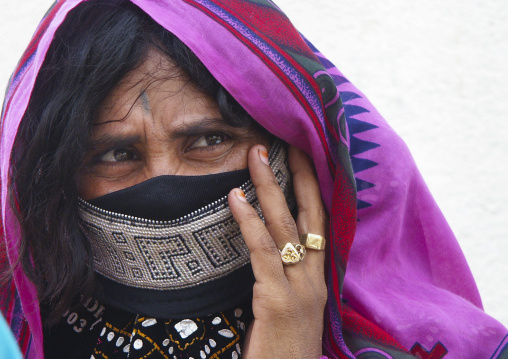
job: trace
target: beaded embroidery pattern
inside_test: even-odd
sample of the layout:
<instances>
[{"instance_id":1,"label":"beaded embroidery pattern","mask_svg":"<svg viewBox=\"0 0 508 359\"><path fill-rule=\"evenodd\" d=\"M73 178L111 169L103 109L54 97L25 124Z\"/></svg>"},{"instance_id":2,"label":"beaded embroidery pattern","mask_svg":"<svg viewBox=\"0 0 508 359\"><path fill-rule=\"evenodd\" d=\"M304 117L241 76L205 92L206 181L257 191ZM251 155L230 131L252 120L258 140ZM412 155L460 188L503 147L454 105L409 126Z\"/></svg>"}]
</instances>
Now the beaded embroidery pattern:
<instances>
[{"instance_id":1,"label":"beaded embroidery pattern","mask_svg":"<svg viewBox=\"0 0 508 359\"><path fill-rule=\"evenodd\" d=\"M241 308L236 308L208 316L176 320L170 319L166 320L138 315L133 318L113 324L109 322L105 324L100 333L91 358L103 358L116 359L133 358L196 359L241 358L241 346L245 337L246 325L250 318L245 316Z\"/></svg>"}]
</instances>

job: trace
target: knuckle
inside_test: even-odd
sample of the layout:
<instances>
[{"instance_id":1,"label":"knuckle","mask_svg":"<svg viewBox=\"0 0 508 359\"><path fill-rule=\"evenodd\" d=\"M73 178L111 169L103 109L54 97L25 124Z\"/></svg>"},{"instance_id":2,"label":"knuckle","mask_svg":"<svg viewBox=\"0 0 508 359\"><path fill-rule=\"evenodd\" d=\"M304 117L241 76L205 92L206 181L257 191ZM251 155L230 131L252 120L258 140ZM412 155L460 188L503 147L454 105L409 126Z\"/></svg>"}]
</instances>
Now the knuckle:
<instances>
[{"instance_id":1,"label":"knuckle","mask_svg":"<svg viewBox=\"0 0 508 359\"><path fill-rule=\"evenodd\" d=\"M304 217L308 218L309 223L314 223L319 226L324 228L327 215L326 211L322 205L319 206L313 207L311 207L303 206L299 208L299 215L303 215Z\"/></svg>"},{"instance_id":2,"label":"knuckle","mask_svg":"<svg viewBox=\"0 0 508 359\"><path fill-rule=\"evenodd\" d=\"M284 213L277 221L282 230L288 233L289 234L296 235L297 233L295 220L293 218L290 213Z\"/></svg>"},{"instance_id":3,"label":"knuckle","mask_svg":"<svg viewBox=\"0 0 508 359\"><path fill-rule=\"evenodd\" d=\"M279 237L279 235L287 239L291 238L292 239L297 237L297 230L295 222L293 218L289 214L285 214L269 222L267 218L267 227L269 231L275 231Z\"/></svg>"},{"instance_id":4,"label":"knuckle","mask_svg":"<svg viewBox=\"0 0 508 359\"><path fill-rule=\"evenodd\" d=\"M325 284L324 280L317 283L311 281L306 285L302 285L303 294L301 292L301 299L304 310L314 311L316 310L320 312L324 309L328 298L328 293L326 284ZM313 290L309 290L310 287Z\"/></svg>"},{"instance_id":5,"label":"knuckle","mask_svg":"<svg viewBox=\"0 0 508 359\"><path fill-rule=\"evenodd\" d=\"M280 227L282 231L288 235L296 235L297 233L296 225L294 220L289 214L281 216L278 221Z\"/></svg>"},{"instance_id":6,"label":"knuckle","mask_svg":"<svg viewBox=\"0 0 508 359\"><path fill-rule=\"evenodd\" d=\"M257 249L267 255L272 255L277 252L277 249L275 244L272 238L269 234L264 231L254 236L257 238L258 247Z\"/></svg>"},{"instance_id":7,"label":"knuckle","mask_svg":"<svg viewBox=\"0 0 508 359\"><path fill-rule=\"evenodd\" d=\"M295 222L292 216L288 213L281 216L281 217L279 220L281 227L288 230L289 231L294 231L296 230L295 225L296 227Z\"/></svg>"}]
</instances>

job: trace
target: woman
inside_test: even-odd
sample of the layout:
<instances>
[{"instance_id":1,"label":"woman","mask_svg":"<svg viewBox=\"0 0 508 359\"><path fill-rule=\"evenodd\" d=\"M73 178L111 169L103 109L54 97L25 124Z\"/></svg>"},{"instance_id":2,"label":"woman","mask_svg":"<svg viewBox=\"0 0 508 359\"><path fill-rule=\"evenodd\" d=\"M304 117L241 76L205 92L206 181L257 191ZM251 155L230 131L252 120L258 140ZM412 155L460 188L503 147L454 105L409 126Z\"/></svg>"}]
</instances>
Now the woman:
<instances>
[{"instance_id":1,"label":"woman","mask_svg":"<svg viewBox=\"0 0 508 359\"><path fill-rule=\"evenodd\" d=\"M418 175L406 150L365 98L311 45L303 40L274 5L268 2L174 1L139 1L132 3L58 2L47 16L13 78L4 109L2 139L2 209L5 238L14 280L6 287L3 308L26 354L33 357L56 355L63 349L89 355L128 356L158 355L199 356L314 358L322 353L331 357L502 357L506 330L483 313L472 277L452 235ZM184 240L167 237L163 248L148 234L176 224L185 226L208 210L216 188L223 182L236 187L243 184L247 201L236 188L229 193L229 206L250 252L254 279L241 259L244 253L226 217L217 228L201 224L191 232L213 265L209 271L191 260L185 263L191 275L183 285L173 280L181 270L173 257L194 252ZM312 168L298 150L290 149L289 159L298 209L296 225L291 218L292 202L279 138L310 154L319 182L319 191L331 223L327 233ZM326 270L328 302L323 316L323 250L309 246L306 256L297 236L309 233L329 237ZM183 210L179 206L195 200L188 194L215 179L212 198ZM149 269L125 270L130 257L128 230ZM216 238L226 238L231 257L213 250ZM250 192L240 170L248 165L257 196ZM288 243L296 264L283 266ZM165 188L184 188L178 198L173 192L161 201ZM206 337L215 325L238 322L218 330L216 337ZM142 33L128 31L136 21L142 21ZM210 276L193 282L192 271ZM194 175L195 186L190 177L160 177L167 175ZM258 219L254 208L261 209L265 224ZM193 54L203 63L213 77L208 76ZM283 190L278 189L268 159ZM217 346L218 338L234 339ZM182 239L190 232L179 227ZM154 203L159 210L148 214ZM141 194L152 193L148 201ZM240 332L247 326L247 338ZM225 209L219 201L217 212Z\"/></svg>"}]
</instances>

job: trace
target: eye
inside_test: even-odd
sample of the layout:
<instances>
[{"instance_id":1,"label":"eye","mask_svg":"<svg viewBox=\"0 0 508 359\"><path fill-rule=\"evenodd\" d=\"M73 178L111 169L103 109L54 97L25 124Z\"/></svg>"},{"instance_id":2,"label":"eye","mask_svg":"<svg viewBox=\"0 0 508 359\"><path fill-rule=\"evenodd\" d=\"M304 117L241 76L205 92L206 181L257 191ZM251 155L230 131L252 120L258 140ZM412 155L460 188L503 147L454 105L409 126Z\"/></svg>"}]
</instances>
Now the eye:
<instances>
[{"instance_id":1,"label":"eye","mask_svg":"<svg viewBox=\"0 0 508 359\"><path fill-rule=\"evenodd\" d=\"M107 152L100 157L100 161L105 162L123 162L137 159L137 155L131 150L127 149L114 149L116 150L111 150Z\"/></svg>"},{"instance_id":2,"label":"eye","mask_svg":"<svg viewBox=\"0 0 508 359\"><path fill-rule=\"evenodd\" d=\"M214 134L205 135L198 137L194 143L189 147L191 148L199 148L217 145L221 143L227 139L227 136L223 134L214 133Z\"/></svg>"}]
</instances>

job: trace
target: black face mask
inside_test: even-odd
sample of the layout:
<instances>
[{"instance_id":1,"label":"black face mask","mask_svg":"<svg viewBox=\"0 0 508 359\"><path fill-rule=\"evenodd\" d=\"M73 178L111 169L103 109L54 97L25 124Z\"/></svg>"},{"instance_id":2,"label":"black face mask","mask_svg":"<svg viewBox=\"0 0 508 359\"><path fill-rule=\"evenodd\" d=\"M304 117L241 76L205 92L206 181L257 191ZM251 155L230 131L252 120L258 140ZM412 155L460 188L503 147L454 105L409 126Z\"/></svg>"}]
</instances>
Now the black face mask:
<instances>
[{"instance_id":1,"label":"black face mask","mask_svg":"<svg viewBox=\"0 0 508 359\"><path fill-rule=\"evenodd\" d=\"M161 176L150 179L134 186L105 195L89 201L90 204L105 210L136 217L159 221L168 221L177 219L208 205L228 194L230 190L248 181L250 177L248 169L201 176Z\"/></svg>"},{"instance_id":2,"label":"black face mask","mask_svg":"<svg viewBox=\"0 0 508 359\"><path fill-rule=\"evenodd\" d=\"M164 176L153 178L137 185L95 199L88 202L80 200L80 212L83 230L90 240L94 253L95 270L103 293L102 299L104 303L125 311L162 318L176 318L195 317L211 314L231 308L252 298L252 287L255 281L250 263L250 255L241 235L238 225L234 220L227 204L227 195L232 188L239 187L245 190L247 199L260 213L259 204L247 169L204 176ZM295 205L290 175L287 165L285 145L276 140L270 151L269 161L288 201L289 208L293 210Z\"/></svg>"}]
</instances>

